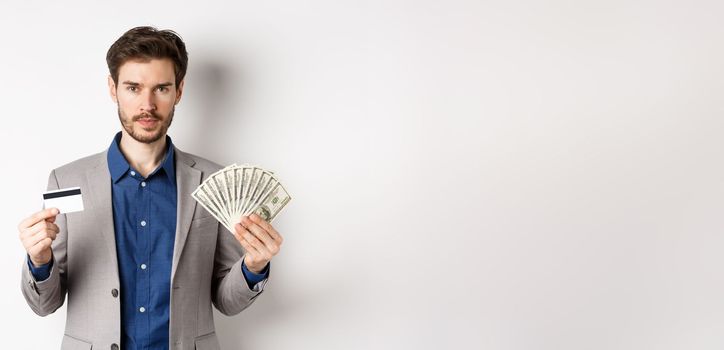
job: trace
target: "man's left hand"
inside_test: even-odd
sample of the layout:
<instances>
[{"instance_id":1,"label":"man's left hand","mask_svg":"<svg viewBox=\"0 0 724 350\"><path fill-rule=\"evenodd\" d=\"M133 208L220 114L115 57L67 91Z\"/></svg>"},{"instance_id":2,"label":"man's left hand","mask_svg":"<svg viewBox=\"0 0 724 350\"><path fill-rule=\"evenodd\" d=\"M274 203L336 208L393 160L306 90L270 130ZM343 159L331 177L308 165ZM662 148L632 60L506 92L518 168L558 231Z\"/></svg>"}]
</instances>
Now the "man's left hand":
<instances>
[{"instance_id":1,"label":"man's left hand","mask_svg":"<svg viewBox=\"0 0 724 350\"><path fill-rule=\"evenodd\" d=\"M248 270L254 273L261 273L266 266L275 255L279 252L283 239L281 235L270 224L263 220L256 214L242 217L241 223L235 225L235 230L234 235L246 251L244 262Z\"/></svg>"}]
</instances>

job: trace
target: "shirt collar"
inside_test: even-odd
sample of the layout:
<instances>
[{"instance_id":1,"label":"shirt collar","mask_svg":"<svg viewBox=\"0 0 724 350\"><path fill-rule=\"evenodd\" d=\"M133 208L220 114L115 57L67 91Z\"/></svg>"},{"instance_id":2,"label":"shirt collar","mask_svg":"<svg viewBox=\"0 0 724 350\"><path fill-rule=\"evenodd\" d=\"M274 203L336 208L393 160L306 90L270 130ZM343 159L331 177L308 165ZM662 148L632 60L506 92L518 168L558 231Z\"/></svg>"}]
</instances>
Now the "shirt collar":
<instances>
[{"instance_id":1,"label":"shirt collar","mask_svg":"<svg viewBox=\"0 0 724 350\"><path fill-rule=\"evenodd\" d=\"M112 181L117 182L123 175L127 173L130 168L130 166L124 155L120 152L120 141L122 136L122 132L118 132L115 136L108 150L107 160ZM159 167L151 173L148 177L152 176L163 168L163 171L171 182L175 182L175 168L174 164L175 152L174 153L175 148L170 137L166 135L166 153L164 159Z\"/></svg>"}]
</instances>

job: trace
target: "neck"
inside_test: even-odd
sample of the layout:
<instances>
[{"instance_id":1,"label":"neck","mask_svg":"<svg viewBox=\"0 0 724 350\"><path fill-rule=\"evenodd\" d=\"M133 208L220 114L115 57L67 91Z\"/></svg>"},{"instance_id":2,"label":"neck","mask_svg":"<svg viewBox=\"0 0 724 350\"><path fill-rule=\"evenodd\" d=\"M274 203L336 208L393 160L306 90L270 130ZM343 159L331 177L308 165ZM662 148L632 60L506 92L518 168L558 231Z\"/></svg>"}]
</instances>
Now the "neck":
<instances>
[{"instance_id":1,"label":"neck","mask_svg":"<svg viewBox=\"0 0 724 350\"><path fill-rule=\"evenodd\" d=\"M166 148L166 137L165 135L158 140L150 144L139 142L134 139L123 129L119 147L121 152L129 163L130 166L137 171L145 178L159 166L164 157Z\"/></svg>"}]
</instances>

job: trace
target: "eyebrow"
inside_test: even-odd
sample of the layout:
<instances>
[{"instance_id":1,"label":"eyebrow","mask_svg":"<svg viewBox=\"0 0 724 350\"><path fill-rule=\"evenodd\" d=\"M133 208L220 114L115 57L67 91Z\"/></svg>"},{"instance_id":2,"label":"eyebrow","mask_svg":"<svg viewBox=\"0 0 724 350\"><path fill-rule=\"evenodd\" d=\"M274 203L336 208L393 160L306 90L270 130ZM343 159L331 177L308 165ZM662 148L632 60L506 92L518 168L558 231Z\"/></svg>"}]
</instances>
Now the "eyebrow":
<instances>
[{"instance_id":1,"label":"eyebrow","mask_svg":"<svg viewBox=\"0 0 724 350\"><path fill-rule=\"evenodd\" d=\"M161 83L154 86L154 88L163 87L167 87L172 86L175 84L171 82L163 82L165 83ZM142 84L136 82L130 81L123 81L122 84L132 86L141 86Z\"/></svg>"}]
</instances>

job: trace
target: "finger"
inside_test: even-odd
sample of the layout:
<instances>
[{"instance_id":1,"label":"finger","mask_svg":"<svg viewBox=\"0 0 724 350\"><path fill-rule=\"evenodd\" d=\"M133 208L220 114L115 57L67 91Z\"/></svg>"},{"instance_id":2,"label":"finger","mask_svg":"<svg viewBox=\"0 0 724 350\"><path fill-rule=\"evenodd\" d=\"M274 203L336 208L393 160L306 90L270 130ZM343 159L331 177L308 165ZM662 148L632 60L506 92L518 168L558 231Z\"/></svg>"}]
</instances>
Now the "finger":
<instances>
[{"instance_id":1,"label":"finger","mask_svg":"<svg viewBox=\"0 0 724 350\"><path fill-rule=\"evenodd\" d=\"M59 214L59 210L56 208L48 208L35 213L21 222L18 226L22 229L28 228L33 226L39 222L52 217L53 218Z\"/></svg>"},{"instance_id":2,"label":"finger","mask_svg":"<svg viewBox=\"0 0 724 350\"><path fill-rule=\"evenodd\" d=\"M242 246L247 252L253 256L257 256L261 255L259 251L245 239L244 235L249 233L241 224L235 224L235 236Z\"/></svg>"},{"instance_id":3,"label":"finger","mask_svg":"<svg viewBox=\"0 0 724 350\"><path fill-rule=\"evenodd\" d=\"M253 222L259 225L267 231L274 240L279 246L283 242L283 238L274 228L271 224L264 220L257 214L253 214L249 217Z\"/></svg>"},{"instance_id":4,"label":"finger","mask_svg":"<svg viewBox=\"0 0 724 350\"><path fill-rule=\"evenodd\" d=\"M26 237L23 241L23 245L25 246L26 250L46 238L50 238L51 241L54 241L57 236L57 232L50 230L41 230L30 236Z\"/></svg>"},{"instance_id":5,"label":"finger","mask_svg":"<svg viewBox=\"0 0 724 350\"><path fill-rule=\"evenodd\" d=\"M258 253L256 261L269 261L274 256L266 245L250 232L244 235L244 239L253 247L255 248Z\"/></svg>"},{"instance_id":6,"label":"finger","mask_svg":"<svg viewBox=\"0 0 724 350\"><path fill-rule=\"evenodd\" d=\"M276 246L276 243L268 232L260 226L256 224L248 218L244 218L242 221L242 225L249 231L253 234L266 245L269 247Z\"/></svg>"},{"instance_id":7,"label":"finger","mask_svg":"<svg viewBox=\"0 0 724 350\"><path fill-rule=\"evenodd\" d=\"M23 241L23 245L24 245L27 251L28 251L33 247L39 243L46 239L54 240L54 239L49 232L41 231Z\"/></svg>"},{"instance_id":8,"label":"finger","mask_svg":"<svg viewBox=\"0 0 724 350\"><path fill-rule=\"evenodd\" d=\"M267 260L271 259L272 255L269 248L259 239L253 233L249 232L247 227L247 232L242 235L245 240L255 248L263 259Z\"/></svg>"},{"instance_id":9,"label":"finger","mask_svg":"<svg viewBox=\"0 0 724 350\"><path fill-rule=\"evenodd\" d=\"M51 240L55 240L57 236L58 232L51 228L47 228L39 231L30 236L31 238L36 237L47 237L53 239Z\"/></svg>"},{"instance_id":10,"label":"finger","mask_svg":"<svg viewBox=\"0 0 724 350\"><path fill-rule=\"evenodd\" d=\"M242 225L238 223L234 226L235 230L234 235L241 244L245 243L252 247L255 252L257 248L255 248L246 240L245 236L249 234L248 230Z\"/></svg>"},{"instance_id":11,"label":"finger","mask_svg":"<svg viewBox=\"0 0 724 350\"><path fill-rule=\"evenodd\" d=\"M41 221L37 223L34 226L29 229L30 233L30 235L34 235L44 230L51 231L53 231L56 235L59 231L59 227L53 223L49 223L45 221Z\"/></svg>"},{"instance_id":12,"label":"finger","mask_svg":"<svg viewBox=\"0 0 724 350\"><path fill-rule=\"evenodd\" d=\"M47 249L51 247L52 240L48 239L50 238L46 238L34 245L28 250L28 254L32 256L36 256Z\"/></svg>"},{"instance_id":13,"label":"finger","mask_svg":"<svg viewBox=\"0 0 724 350\"><path fill-rule=\"evenodd\" d=\"M246 232L246 229L240 224L238 223L234 225L234 235L240 242L243 238L243 234Z\"/></svg>"},{"instance_id":14,"label":"finger","mask_svg":"<svg viewBox=\"0 0 724 350\"><path fill-rule=\"evenodd\" d=\"M57 235L59 231L59 227L53 223L49 223L45 221L40 221L31 227L24 230L20 233L20 240L24 241L33 236L44 230L53 231L53 240L56 234Z\"/></svg>"},{"instance_id":15,"label":"finger","mask_svg":"<svg viewBox=\"0 0 724 350\"><path fill-rule=\"evenodd\" d=\"M41 211L35 213L21 222L18 227L20 231L21 231L34 225L40 221L53 217L59 214L59 210L56 208L48 208Z\"/></svg>"},{"instance_id":16,"label":"finger","mask_svg":"<svg viewBox=\"0 0 724 350\"><path fill-rule=\"evenodd\" d=\"M262 254L246 240L242 238L240 241L240 243L248 255L254 260L258 259Z\"/></svg>"}]
</instances>

